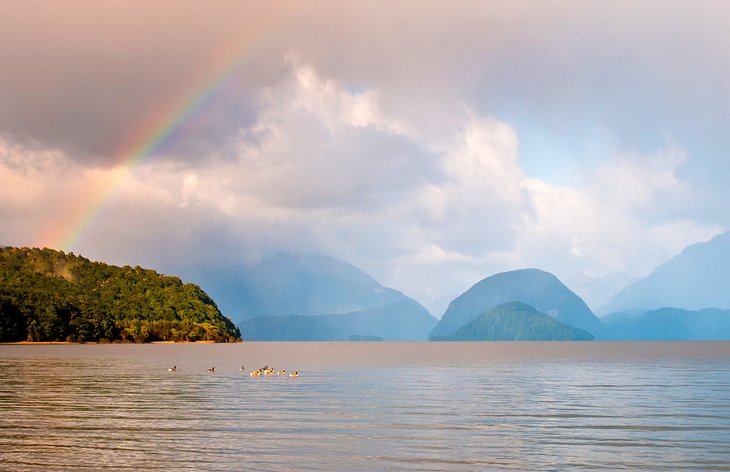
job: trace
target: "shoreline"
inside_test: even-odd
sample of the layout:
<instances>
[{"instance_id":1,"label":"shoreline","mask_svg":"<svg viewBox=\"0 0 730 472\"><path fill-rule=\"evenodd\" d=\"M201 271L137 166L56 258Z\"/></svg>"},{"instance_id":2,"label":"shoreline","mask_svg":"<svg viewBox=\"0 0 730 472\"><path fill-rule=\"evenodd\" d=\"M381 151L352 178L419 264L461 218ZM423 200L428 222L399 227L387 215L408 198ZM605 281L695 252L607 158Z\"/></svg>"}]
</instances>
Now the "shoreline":
<instances>
[{"instance_id":1,"label":"shoreline","mask_svg":"<svg viewBox=\"0 0 730 472\"><path fill-rule=\"evenodd\" d=\"M239 344L237 343L218 343L214 341L206 340L201 341L157 341L142 343L106 342L102 343L96 342L80 342L58 341L27 341L5 342L0 342L0 345L82 345L86 344L93 345L122 345L126 344L133 345L158 344Z\"/></svg>"}]
</instances>

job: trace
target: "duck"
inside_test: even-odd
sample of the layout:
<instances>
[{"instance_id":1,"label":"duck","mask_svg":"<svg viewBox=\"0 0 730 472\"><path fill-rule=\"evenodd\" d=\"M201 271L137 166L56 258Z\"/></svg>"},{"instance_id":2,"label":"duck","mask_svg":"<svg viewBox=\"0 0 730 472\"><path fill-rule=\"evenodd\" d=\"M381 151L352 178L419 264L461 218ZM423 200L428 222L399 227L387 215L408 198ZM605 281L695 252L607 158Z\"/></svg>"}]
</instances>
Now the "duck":
<instances>
[{"instance_id":1,"label":"duck","mask_svg":"<svg viewBox=\"0 0 730 472\"><path fill-rule=\"evenodd\" d=\"M299 374L298 371L296 371L291 373L288 375L291 377L298 377Z\"/></svg>"},{"instance_id":2,"label":"duck","mask_svg":"<svg viewBox=\"0 0 730 472\"><path fill-rule=\"evenodd\" d=\"M280 370L282 371L278 371L277 374L280 375L284 375L286 374L286 370Z\"/></svg>"},{"instance_id":3,"label":"duck","mask_svg":"<svg viewBox=\"0 0 730 472\"><path fill-rule=\"evenodd\" d=\"M169 368L168 367L168 371L172 372L176 372L176 367L175 365Z\"/></svg>"},{"instance_id":4,"label":"duck","mask_svg":"<svg viewBox=\"0 0 730 472\"><path fill-rule=\"evenodd\" d=\"M261 373L258 369L257 371L251 371L249 375L253 377L257 377L261 375Z\"/></svg>"},{"instance_id":5,"label":"duck","mask_svg":"<svg viewBox=\"0 0 730 472\"><path fill-rule=\"evenodd\" d=\"M245 367L242 365L239 370L244 371L245 371Z\"/></svg>"},{"instance_id":6,"label":"duck","mask_svg":"<svg viewBox=\"0 0 730 472\"><path fill-rule=\"evenodd\" d=\"M215 367L212 367L207 370L209 372L215 372Z\"/></svg>"}]
</instances>

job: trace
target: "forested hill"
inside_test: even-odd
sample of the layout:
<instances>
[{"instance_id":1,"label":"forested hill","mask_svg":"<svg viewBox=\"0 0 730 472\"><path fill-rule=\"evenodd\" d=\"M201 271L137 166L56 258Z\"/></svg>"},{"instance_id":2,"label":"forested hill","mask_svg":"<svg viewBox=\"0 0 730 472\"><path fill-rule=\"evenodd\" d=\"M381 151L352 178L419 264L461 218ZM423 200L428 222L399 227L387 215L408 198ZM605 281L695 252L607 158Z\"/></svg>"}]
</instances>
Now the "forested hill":
<instances>
[{"instance_id":1,"label":"forested hill","mask_svg":"<svg viewBox=\"0 0 730 472\"><path fill-rule=\"evenodd\" d=\"M0 249L0 341L49 341L102 342L199 341L234 342L240 337L240 333L231 320L221 314L214 301L197 285L184 283L177 277L162 275L152 270L128 266L120 267L92 261L80 256L55 250L5 247Z\"/></svg>"}]
</instances>

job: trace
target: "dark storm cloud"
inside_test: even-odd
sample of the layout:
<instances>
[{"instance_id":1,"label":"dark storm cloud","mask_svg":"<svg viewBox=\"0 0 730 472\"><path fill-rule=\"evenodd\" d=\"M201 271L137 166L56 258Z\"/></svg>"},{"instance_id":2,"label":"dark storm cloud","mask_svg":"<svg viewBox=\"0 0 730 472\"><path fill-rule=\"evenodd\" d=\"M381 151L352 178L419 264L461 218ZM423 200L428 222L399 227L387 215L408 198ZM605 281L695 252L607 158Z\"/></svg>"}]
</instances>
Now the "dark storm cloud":
<instances>
[{"instance_id":1,"label":"dark storm cloud","mask_svg":"<svg viewBox=\"0 0 730 472\"><path fill-rule=\"evenodd\" d=\"M260 26L267 21L276 7L272 2L263 7L251 2L217 2L216 8L203 7L196 2L157 0L132 6L126 1L101 2L77 0L65 2L11 0L3 3L0 24L0 134L19 143L61 149L78 160L108 160L147 116L184 103L219 72L210 68L211 59L226 52L233 42L254 42ZM197 121L189 123L175 150L180 154L191 148L200 155L223 142L242 125L250 121L255 110L248 85L239 80L224 87L226 103L224 107L203 109ZM254 84L261 79L248 73L248 82ZM197 76L202 83L190 83ZM257 69L259 74L266 74L262 67Z\"/></svg>"}]
</instances>

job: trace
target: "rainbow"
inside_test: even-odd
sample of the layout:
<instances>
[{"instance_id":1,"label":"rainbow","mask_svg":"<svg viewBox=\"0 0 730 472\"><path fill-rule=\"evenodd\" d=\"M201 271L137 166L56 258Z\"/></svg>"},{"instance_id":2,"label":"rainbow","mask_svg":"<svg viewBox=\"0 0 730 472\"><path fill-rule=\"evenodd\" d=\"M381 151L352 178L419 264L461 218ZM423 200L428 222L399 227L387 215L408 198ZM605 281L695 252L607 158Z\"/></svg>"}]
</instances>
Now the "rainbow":
<instances>
[{"instance_id":1,"label":"rainbow","mask_svg":"<svg viewBox=\"0 0 730 472\"><path fill-rule=\"evenodd\" d=\"M57 216L51 226L38 239L39 245L70 251L84 234L88 232L112 196L133 173L135 169L146 162L166 145L183 125L197 115L211 103L221 88L252 55L260 41L282 26L294 12L290 7L286 15L263 19L255 31L249 30L230 41L228 45L218 50L198 72L190 77L178 90L149 111L128 133L114 152L112 170L89 170L90 184L71 201L63 214Z\"/></svg>"}]
</instances>

